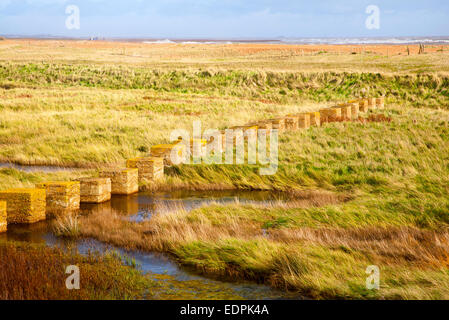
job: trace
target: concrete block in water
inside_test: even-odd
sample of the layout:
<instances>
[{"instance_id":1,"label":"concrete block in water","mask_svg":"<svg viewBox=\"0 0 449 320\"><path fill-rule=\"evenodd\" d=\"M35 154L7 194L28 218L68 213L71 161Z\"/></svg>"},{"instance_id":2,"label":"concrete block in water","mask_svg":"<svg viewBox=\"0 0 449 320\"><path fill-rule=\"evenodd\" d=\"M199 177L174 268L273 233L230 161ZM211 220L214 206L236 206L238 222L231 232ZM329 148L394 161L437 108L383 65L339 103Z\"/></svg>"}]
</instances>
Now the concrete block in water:
<instances>
[{"instance_id":1,"label":"concrete block in water","mask_svg":"<svg viewBox=\"0 0 449 320\"><path fill-rule=\"evenodd\" d=\"M111 200L111 178L83 178L79 179L80 183L80 197L81 203L100 203Z\"/></svg>"},{"instance_id":2,"label":"concrete block in water","mask_svg":"<svg viewBox=\"0 0 449 320\"><path fill-rule=\"evenodd\" d=\"M138 169L138 178L139 182L149 182L158 180L162 180L164 177L164 158L160 157L140 157L136 158L127 160L127 168L133 168Z\"/></svg>"},{"instance_id":3,"label":"concrete block in water","mask_svg":"<svg viewBox=\"0 0 449 320\"><path fill-rule=\"evenodd\" d=\"M8 189L10 190L0 191L0 201L5 201L7 210L7 224L33 223L47 219L46 218L46 191L42 189Z\"/></svg>"},{"instance_id":4,"label":"concrete block in water","mask_svg":"<svg viewBox=\"0 0 449 320\"><path fill-rule=\"evenodd\" d=\"M257 132L259 126L255 124L248 124L250 125L236 126L231 127L228 129L231 129L235 131L241 130L244 135L245 139L246 140L247 140L248 134L252 132Z\"/></svg>"},{"instance_id":5,"label":"concrete block in water","mask_svg":"<svg viewBox=\"0 0 449 320\"><path fill-rule=\"evenodd\" d=\"M40 189L44 189L46 192L46 212L47 218L56 216L62 214L69 213L80 208L80 182L76 181L60 182L62 181L52 181L36 184L36 188Z\"/></svg>"},{"instance_id":6,"label":"concrete block in water","mask_svg":"<svg viewBox=\"0 0 449 320\"><path fill-rule=\"evenodd\" d=\"M99 171L99 176L103 178L110 178L111 182L111 194L120 195L127 195L132 194L138 192L139 188L138 181L139 183L139 170L136 168L113 168L111 169L103 169Z\"/></svg>"},{"instance_id":7,"label":"concrete block in water","mask_svg":"<svg viewBox=\"0 0 449 320\"><path fill-rule=\"evenodd\" d=\"M229 129L235 129L233 130L239 129L244 130L242 131L249 130L256 130L258 129L258 125L253 123L249 124L248 124L240 126L234 126Z\"/></svg>"},{"instance_id":8,"label":"concrete block in water","mask_svg":"<svg viewBox=\"0 0 449 320\"><path fill-rule=\"evenodd\" d=\"M270 121L266 120L262 120L262 121L257 122L258 129L261 130L266 130L267 132L271 130L272 130L272 123Z\"/></svg>"}]
</instances>

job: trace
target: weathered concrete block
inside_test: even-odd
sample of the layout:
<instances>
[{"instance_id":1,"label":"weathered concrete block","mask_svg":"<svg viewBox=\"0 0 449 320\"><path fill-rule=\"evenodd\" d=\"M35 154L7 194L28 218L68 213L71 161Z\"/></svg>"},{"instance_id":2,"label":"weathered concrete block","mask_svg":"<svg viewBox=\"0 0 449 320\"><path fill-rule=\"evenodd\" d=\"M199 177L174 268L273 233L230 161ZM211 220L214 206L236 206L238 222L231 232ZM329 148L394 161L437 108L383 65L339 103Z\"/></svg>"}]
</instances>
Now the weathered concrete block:
<instances>
[{"instance_id":1,"label":"weathered concrete block","mask_svg":"<svg viewBox=\"0 0 449 320\"><path fill-rule=\"evenodd\" d=\"M47 219L46 218L46 191L42 189L8 189L10 190L0 191L0 200L6 201L7 211L7 223L10 224L29 223L33 223Z\"/></svg>"},{"instance_id":2,"label":"weathered concrete block","mask_svg":"<svg viewBox=\"0 0 449 320\"><path fill-rule=\"evenodd\" d=\"M366 99L360 99L359 102L359 112L365 113L368 112L369 109L368 104L368 100Z\"/></svg>"},{"instance_id":3,"label":"weathered concrete block","mask_svg":"<svg viewBox=\"0 0 449 320\"><path fill-rule=\"evenodd\" d=\"M4 201L0 201L0 233L8 231L7 230L7 211L6 202Z\"/></svg>"},{"instance_id":4,"label":"weathered concrete block","mask_svg":"<svg viewBox=\"0 0 449 320\"><path fill-rule=\"evenodd\" d=\"M244 131L247 130L256 130L258 129L258 125L256 124L245 124L247 125L237 126L230 127L230 129L234 129L235 130L240 129Z\"/></svg>"},{"instance_id":5,"label":"weathered concrete block","mask_svg":"<svg viewBox=\"0 0 449 320\"><path fill-rule=\"evenodd\" d=\"M359 104L357 103L351 103L347 104L351 107L351 113L353 118L358 118L359 110Z\"/></svg>"},{"instance_id":6,"label":"weathered concrete block","mask_svg":"<svg viewBox=\"0 0 449 320\"><path fill-rule=\"evenodd\" d=\"M370 98L366 99L368 100L368 108L371 109L375 109L376 107L376 99L374 98Z\"/></svg>"},{"instance_id":7,"label":"weathered concrete block","mask_svg":"<svg viewBox=\"0 0 449 320\"><path fill-rule=\"evenodd\" d=\"M328 122L336 120L341 118L341 108L328 108L320 110L322 123L323 122Z\"/></svg>"},{"instance_id":8,"label":"weathered concrete block","mask_svg":"<svg viewBox=\"0 0 449 320\"><path fill-rule=\"evenodd\" d=\"M285 118L285 128L288 130L298 130L298 117L296 116L290 116Z\"/></svg>"},{"instance_id":9,"label":"weathered concrete block","mask_svg":"<svg viewBox=\"0 0 449 320\"><path fill-rule=\"evenodd\" d=\"M80 183L80 197L81 203L101 203L107 201L111 199L111 178L83 178L79 179Z\"/></svg>"},{"instance_id":10,"label":"weathered concrete block","mask_svg":"<svg viewBox=\"0 0 449 320\"><path fill-rule=\"evenodd\" d=\"M272 119L268 120L270 121L272 125L272 129L276 129L280 132L284 131L285 129L285 118L274 118L276 119Z\"/></svg>"},{"instance_id":11,"label":"weathered concrete block","mask_svg":"<svg viewBox=\"0 0 449 320\"><path fill-rule=\"evenodd\" d=\"M252 124L251 125L235 126L228 128L236 131L241 130L243 134L244 140L246 141L248 140L248 136L255 133L257 134L258 126L259 125Z\"/></svg>"},{"instance_id":12,"label":"weathered concrete block","mask_svg":"<svg viewBox=\"0 0 449 320\"><path fill-rule=\"evenodd\" d=\"M352 109L350 105L344 104L339 106L341 110L341 115L344 119L348 120L352 119Z\"/></svg>"},{"instance_id":13,"label":"weathered concrete block","mask_svg":"<svg viewBox=\"0 0 449 320\"><path fill-rule=\"evenodd\" d=\"M190 139L190 152L191 156L202 157L206 155L207 149L206 150L208 142L206 139Z\"/></svg>"},{"instance_id":14,"label":"weathered concrete block","mask_svg":"<svg viewBox=\"0 0 449 320\"><path fill-rule=\"evenodd\" d=\"M385 101L384 97L378 97L380 98L376 98L376 104L377 108L384 109L385 105L384 104L384 99Z\"/></svg>"},{"instance_id":15,"label":"weathered concrete block","mask_svg":"<svg viewBox=\"0 0 449 320\"><path fill-rule=\"evenodd\" d=\"M56 216L60 214L68 213L72 211L80 208L80 182L76 181L63 182L59 181L50 181L52 182L47 182L36 184L36 188L40 189L44 189L46 192L46 212L47 218Z\"/></svg>"},{"instance_id":16,"label":"weathered concrete block","mask_svg":"<svg viewBox=\"0 0 449 320\"><path fill-rule=\"evenodd\" d=\"M319 127L321 124L321 115L319 111L317 112L311 112L307 114L309 114L310 122L310 126L314 126Z\"/></svg>"},{"instance_id":17,"label":"weathered concrete block","mask_svg":"<svg viewBox=\"0 0 449 320\"><path fill-rule=\"evenodd\" d=\"M111 194L120 195L125 195L132 194L138 192L139 188L138 181L139 183L139 170L136 168L113 168L111 169L103 169L99 171L99 176L103 178L110 178L111 182Z\"/></svg>"},{"instance_id":18,"label":"weathered concrete block","mask_svg":"<svg viewBox=\"0 0 449 320\"><path fill-rule=\"evenodd\" d=\"M308 113L300 113L302 114L298 114L298 128L302 129L306 129L310 127L310 114Z\"/></svg>"},{"instance_id":19,"label":"weathered concrete block","mask_svg":"<svg viewBox=\"0 0 449 320\"><path fill-rule=\"evenodd\" d=\"M186 156L186 152L187 152L185 143L178 142L177 143L156 145L152 146L151 149L150 156L159 158L159 157L164 159L164 164L170 166L176 163L180 163L182 159Z\"/></svg>"},{"instance_id":20,"label":"weathered concrete block","mask_svg":"<svg viewBox=\"0 0 449 320\"><path fill-rule=\"evenodd\" d=\"M157 180L160 180L164 178L164 159L161 157L141 157L127 160L127 168L138 168L138 176L139 182L149 182Z\"/></svg>"},{"instance_id":21,"label":"weathered concrete block","mask_svg":"<svg viewBox=\"0 0 449 320\"><path fill-rule=\"evenodd\" d=\"M266 120L262 120L257 123L258 127L258 129L262 130L266 130L267 132L271 130L272 130L272 124L271 122Z\"/></svg>"},{"instance_id":22,"label":"weathered concrete block","mask_svg":"<svg viewBox=\"0 0 449 320\"><path fill-rule=\"evenodd\" d=\"M244 141L249 141L247 140L251 137L257 137L258 125L254 124L250 124L252 125L247 125L231 127L231 129L236 130L242 130L244 139Z\"/></svg>"}]
</instances>

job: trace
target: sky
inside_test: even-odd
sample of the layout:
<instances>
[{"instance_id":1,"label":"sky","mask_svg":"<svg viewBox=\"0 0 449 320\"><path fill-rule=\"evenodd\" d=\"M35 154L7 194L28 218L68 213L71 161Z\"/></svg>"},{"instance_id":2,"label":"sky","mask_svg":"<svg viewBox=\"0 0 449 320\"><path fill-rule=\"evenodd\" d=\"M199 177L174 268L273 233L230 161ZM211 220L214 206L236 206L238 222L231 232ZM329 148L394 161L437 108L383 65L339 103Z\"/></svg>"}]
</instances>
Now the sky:
<instances>
[{"instance_id":1,"label":"sky","mask_svg":"<svg viewBox=\"0 0 449 320\"><path fill-rule=\"evenodd\" d=\"M444 0L263 0L29 0L0 0L0 35L49 35L75 37L86 37L95 36L104 37L193 39L197 38L210 39L270 39L282 37L296 38L303 37L381 37L404 36L449 36L449 1ZM365 12L370 4L379 7L379 29L366 28L366 20L371 15ZM73 28L73 23L67 27L66 19L73 21L73 11L66 12L67 6L75 5L79 10L79 28Z\"/></svg>"}]
</instances>

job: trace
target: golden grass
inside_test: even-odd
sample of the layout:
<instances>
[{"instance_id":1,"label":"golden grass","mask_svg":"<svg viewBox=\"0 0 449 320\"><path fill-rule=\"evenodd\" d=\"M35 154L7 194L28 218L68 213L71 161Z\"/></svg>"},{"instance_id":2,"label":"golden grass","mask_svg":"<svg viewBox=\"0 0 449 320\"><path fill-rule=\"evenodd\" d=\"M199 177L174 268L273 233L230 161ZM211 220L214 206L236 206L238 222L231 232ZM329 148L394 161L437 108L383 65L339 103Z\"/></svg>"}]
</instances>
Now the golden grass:
<instances>
[{"instance_id":1,"label":"golden grass","mask_svg":"<svg viewBox=\"0 0 449 320\"><path fill-rule=\"evenodd\" d=\"M4 91L5 97L2 102L2 125L0 139L0 161L13 161L24 164L39 164L75 166L99 166L105 163L123 165L125 160L137 156L147 156L150 146L168 142L170 131L178 128L192 130L192 120L199 120L209 128L223 128L276 114L294 112L311 108L290 105L282 106L275 110L270 106L258 102L216 100L211 110L209 101L198 95L191 95L192 105L183 103L171 103L166 110L167 104L160 100L164 95L179 99L181 94L168 94L150 93L157 99L150 104L142 98L150 94L145 90L107 90L87 89L58 89L50 91L46 89L17 89ZM15 97L22 92L31 92L35 98L24 100ZM198 116L184 115L190 110L209 110ZM33 107L33 112L28 111Z\"/></svg>"},{"instance_id":2,"label":"golden grass","mask_svg":"<svg viewBox=\"0 0 449 320\"><path fill-rule=\"evenodd\" d=\"M78 219L78 215L74 213L69 214L57 216L55 220L52 221L52 227L53 233L57 236L62 237L77 238L80 234L80 229Z\"/></svg>"}]
</instances>

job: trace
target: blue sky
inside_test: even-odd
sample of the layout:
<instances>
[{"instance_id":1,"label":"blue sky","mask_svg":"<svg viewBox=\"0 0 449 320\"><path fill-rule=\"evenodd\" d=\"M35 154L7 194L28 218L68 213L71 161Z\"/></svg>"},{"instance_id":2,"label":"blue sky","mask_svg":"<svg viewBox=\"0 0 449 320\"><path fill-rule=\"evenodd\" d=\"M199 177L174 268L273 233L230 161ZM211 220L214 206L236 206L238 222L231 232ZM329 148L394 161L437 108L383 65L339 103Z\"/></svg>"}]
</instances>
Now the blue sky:
<instances>
[{"instance_id":1,"label":"blue sky","mask_svg":"<svg viewBox=\"0 0 449 320\"><path fill-rule=\"evenodd\" d=\"M283 36L288 37L350 37L373 36L449 36L449 0L336 0L257 0L91 0L0 0L0 34L16 34L25 35L48 34L64 36L143 37L166 38L271 38ZM377 5L380 9L380 30L369 30L364 26L367 16L365 12L367 5ZM67 17L65 10L68 5L77 5L80 10L80 30L67 30L65 22Z\"/></svg>"}]
</instances>

